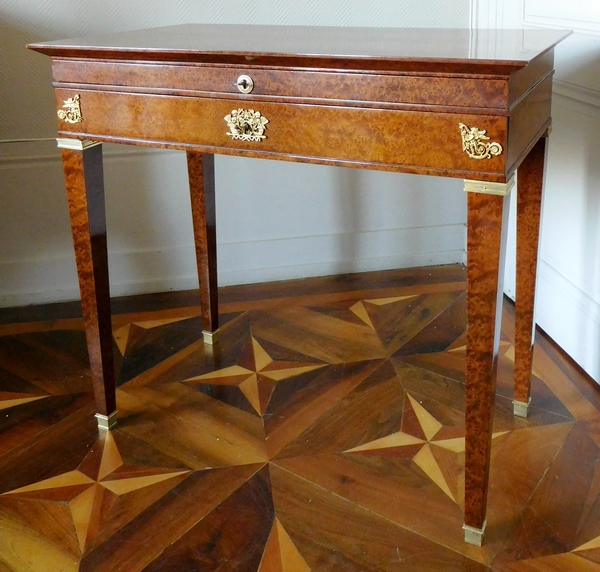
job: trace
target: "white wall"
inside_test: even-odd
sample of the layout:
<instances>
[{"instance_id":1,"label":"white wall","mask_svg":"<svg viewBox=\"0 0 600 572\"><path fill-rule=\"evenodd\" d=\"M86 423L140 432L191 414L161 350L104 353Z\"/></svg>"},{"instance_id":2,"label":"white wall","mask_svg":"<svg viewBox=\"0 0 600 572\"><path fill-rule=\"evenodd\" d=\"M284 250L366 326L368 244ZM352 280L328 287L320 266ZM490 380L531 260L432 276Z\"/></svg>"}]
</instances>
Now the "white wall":
<instances>
[{"instance_id":1,"label":"white wall","mask_svg":"<svg viewBox=\"0 0 600 572\"><path fill-rule=\"evenodd\" d=\"M400 3L390 0L364 2L357 0L233 1L153 0L135 1L3 0L0 5L0 141L32 138L36 141L0 143L0 307L78 298L78 291L59 154L55 146L56 124L49 58L24 49L27 42L190 22L420 27L469 27L470 0L412 0ZM461 181L219 156L216 161L219 274L220 285L367 270L464 261L465 200ZM105 161L111 288L114 295L191 288L197 286L184 154L176 152L105 146Z\"/></svg>"},{"instance_id":2,"label":"white wall","mask_svg":"<svg viewBox=\"0 0 600 572\"><path fill-rule=\"evenodd\" d=\"M600 129L600 3L587 0L573 0L567 3L557 0L479 0L474 13L480 25L494 27L554 27L574 30L575 34L556 47L556 69L552 110L553 126L550 137L543 212L536 318L539 325L600 384L600 153L597 140ZM514 272L510 272L505 283L509 295L514 295Z\"/></svg>"}]
</instances>

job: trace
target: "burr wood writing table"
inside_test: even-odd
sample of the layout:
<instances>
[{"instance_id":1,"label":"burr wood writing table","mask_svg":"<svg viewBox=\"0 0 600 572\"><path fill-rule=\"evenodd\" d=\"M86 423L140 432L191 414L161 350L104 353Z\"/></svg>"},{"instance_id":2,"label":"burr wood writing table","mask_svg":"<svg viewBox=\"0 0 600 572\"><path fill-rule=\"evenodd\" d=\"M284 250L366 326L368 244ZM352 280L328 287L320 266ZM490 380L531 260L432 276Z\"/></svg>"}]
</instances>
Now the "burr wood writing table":
<instances>
[{"instance_id":1,"label":"burr wood writing table","mask_svg":"<svg viewBox=\"0 0 600 572\"><path fill-rule=\"evenodd\" d=\"M527 415L532 354L533 309L546 136L550 121L554 46L567 35L562 31L520 30L361 29L240 26L186 25L96 37L34 44L29 47L51 56L60 138L93 381L100 425L107 430L116 422L116 409L106 242L101 142L117 142L186 150L188 166L205 343L211 343L218 328L214 168L214 153L339 165L463 178L468 192L467 257L468 261L465 510L465 541L480 544L484 532L502 289L502 277L508 197L518 168L515 414Z\"/></svg>"}]
</instances>

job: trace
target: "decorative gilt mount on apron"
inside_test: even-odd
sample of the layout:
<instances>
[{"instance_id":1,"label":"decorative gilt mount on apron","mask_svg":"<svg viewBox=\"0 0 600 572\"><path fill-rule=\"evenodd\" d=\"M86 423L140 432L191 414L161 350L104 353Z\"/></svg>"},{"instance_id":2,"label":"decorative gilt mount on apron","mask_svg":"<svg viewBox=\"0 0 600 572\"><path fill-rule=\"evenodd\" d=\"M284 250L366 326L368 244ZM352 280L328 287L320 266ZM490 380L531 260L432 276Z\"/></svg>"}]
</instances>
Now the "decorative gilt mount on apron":
<instances>
[{"instance_id":1,"label":"decorative gilt mount on apron","mask_svg":"<svg viewBox=\"0 0 600 572\"><path fill-rule=\"evenodd\" d=\"M462 139L462 148L471 158L480 160L483 159L490 159L501 154L503 149L499 142L484 142L490 139L486 134L486 130L481 130L476 127L469 127L462 123L458 123Z\"/></svg>"},{"instance_id":2,"label":"decorative gilt mount on apron","mask_svg":"<svg viewBox=\"0 0 600 572\"><path fill-rule=\"evenodd\" d=\"M57 114L60 119L69 123L77 123L83 121L80 105L80 96L81 95L77 94L73 97L63 101L63 109L58 110Z\"/></svg>"},{"instance_id":3,"label":"decorative gilt mount on apron","mask_svg":"<svg viewBox=\"0 0 600 572\"><path fill-rule=\"evenodd\" d=\"M258 142L266 138L264 134L268 120L266 117L262 116L260 112L249 109L250 110L240 109L234 110L224 118L227 123L229 130L226 134L234 139L238 139L244 141L254 141Z\"/></svg>"}]
</instances>

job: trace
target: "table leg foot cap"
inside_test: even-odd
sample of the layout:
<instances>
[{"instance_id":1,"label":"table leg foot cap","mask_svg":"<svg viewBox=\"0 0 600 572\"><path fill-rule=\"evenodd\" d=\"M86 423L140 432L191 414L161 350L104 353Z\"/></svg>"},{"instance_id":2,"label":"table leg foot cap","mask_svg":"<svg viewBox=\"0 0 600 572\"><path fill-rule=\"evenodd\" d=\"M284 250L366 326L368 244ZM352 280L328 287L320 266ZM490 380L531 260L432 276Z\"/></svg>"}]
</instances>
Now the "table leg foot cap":
<instances>
[{"instance_id":1,"label":"table leg foot cap","mask_svg":"<svg viewBox=\"0 0 600 572\"><path fill-rule=\"evenodd\" d=\"M478 546L482 546L483 537L485 532L487 521L485 521L481 529L472 527L465 524L463 525L464 535L465 542L472 545Z\"/></svg>"},{"instance_id":2,"label":"table leg foot cap","mask_svg":"<svg viewBox=\"0 0 600 572\"><path fill-rule=\"evenodd\" d=\"M513 409L514 415L523 418L527 418L531 401L531 397L527 402L523 402L515 400L513 400Z\"/></svg>"},{"instance_id":3,"label":"table leg foot cap","mask_svg":"<svg viewBox=\"0 0 600 572\"><path fill-rule=\"evenodd\" d=\"M203 340L205 344L213 346L217 341L219 330L215 330L214 332L207 331L203 331Z\"/></svg>"},{"instance_id":4,"label":"table leg foot cap","mask_svg":"<svg viewBox=\"0 0 600 572\"><path fill-rule=\"evenodd\" d=\"M107 416L98 413L94 415L97 419L98 425L99 430L111 430L116 426L117 422L117 409Z\"/></svg>"}]
</instances>

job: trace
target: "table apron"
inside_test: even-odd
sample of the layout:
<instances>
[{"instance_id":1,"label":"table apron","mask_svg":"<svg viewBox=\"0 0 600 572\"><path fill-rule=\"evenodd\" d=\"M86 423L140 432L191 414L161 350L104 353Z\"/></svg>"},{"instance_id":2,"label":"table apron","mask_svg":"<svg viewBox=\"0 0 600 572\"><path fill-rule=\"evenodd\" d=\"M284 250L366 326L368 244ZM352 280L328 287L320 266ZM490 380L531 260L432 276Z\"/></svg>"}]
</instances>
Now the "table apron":
<instances>
[{"instance_id":1,"label":"table apron","mask_svg":"<svg viewBox=\"0 0 600 572\"><path fill-rule=\"evenodd\" d=\"M59 130L62 136L181 148L194 146L243 155L283 156L385 166L422 167L452 176L483 172L499 180L506 174L506 153L486 159L472 159L463 149L459 123L485 130L490 141L497 142L506 150L508 133L508 116L410 111L385 109L262 102L253 102L250 107L228 99L184 97L84 90L56 89L57 109L61 109L65 101L79 93L82 122L70 123L59 119ZM233 139L225 117L240 109L251 109L267 119L262 139L251 141Z\"/></svg>"}]
</instances>

